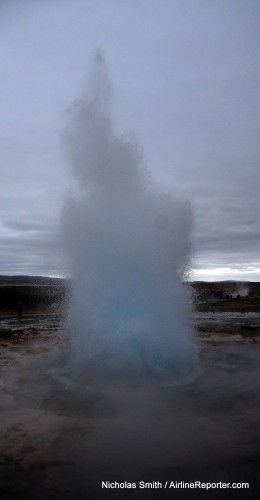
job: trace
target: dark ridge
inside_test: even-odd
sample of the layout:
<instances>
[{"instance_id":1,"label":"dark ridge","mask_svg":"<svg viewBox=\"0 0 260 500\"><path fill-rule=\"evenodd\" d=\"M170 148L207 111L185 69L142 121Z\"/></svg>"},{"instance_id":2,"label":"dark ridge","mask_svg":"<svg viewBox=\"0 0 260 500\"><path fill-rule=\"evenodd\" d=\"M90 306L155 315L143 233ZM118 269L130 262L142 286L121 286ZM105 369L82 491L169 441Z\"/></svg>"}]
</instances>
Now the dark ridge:
<instances>
[{"instance_id":1,"label":"dark ridge","mask_svg":"<svg viewBox=\"0 0 260 500\"><path fill-rule=\"evenodd\" d=\"M2 282L9 283L7 282L14 283L12 282L25 283L32 283L51 284L64 282L65 278L52 277L40 276L16 275L0 275L0 283Z\"/></svg>"},{"instance_id":2,"label":"dark ridge","mask_svg":"<svg viewBox=\"0 0 260 500\"><path fill-rule=\"evenodd\" d=\"M66 303L66 300L69 295L69 280L62 278L55 278L39 276L10 276L0 275L0 313L12 313L18 311L18 303L22 304L23 313L29 313L35 310L43 310L47 308L55 306L60 307L61 305Z\"/></svg>"}]
</instances>

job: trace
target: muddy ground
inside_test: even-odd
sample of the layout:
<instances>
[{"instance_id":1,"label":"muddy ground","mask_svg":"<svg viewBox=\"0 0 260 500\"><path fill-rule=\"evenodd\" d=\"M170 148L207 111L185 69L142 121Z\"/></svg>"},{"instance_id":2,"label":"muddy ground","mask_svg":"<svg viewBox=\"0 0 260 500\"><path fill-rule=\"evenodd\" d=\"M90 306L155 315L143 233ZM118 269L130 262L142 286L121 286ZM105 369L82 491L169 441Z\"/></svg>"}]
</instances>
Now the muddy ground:
<instances>
[{"instance_id":1,"label":"muddy ground","mask_svg":"<svg viewBox=\"0 0 260 500\"><path fill-rule=\"evenodd\" d=\"M203 498L211 499L228 498L259 499L260 433L259 423L260 405L259 395L260 383L260 348L259 344L260 314L254 311L245 312L212 310L194 312L192 316L199 346L200 370L196 377L185 385L169 386L107 383L96 385L94 381L72 376L69 361L70 357L69 334L63 310L50 308L47 304L42 310L25 308L22 317L18 317L15 310L3 310L0 316L0 400L1 416L0 439L0 498L56 500L122 498L157 498ZM150 483L158 481L199 481L249 483L250 489L233 490L141 489L102 489L102 481L138 483L143 480Z\"/></svg>"}]
</instances>

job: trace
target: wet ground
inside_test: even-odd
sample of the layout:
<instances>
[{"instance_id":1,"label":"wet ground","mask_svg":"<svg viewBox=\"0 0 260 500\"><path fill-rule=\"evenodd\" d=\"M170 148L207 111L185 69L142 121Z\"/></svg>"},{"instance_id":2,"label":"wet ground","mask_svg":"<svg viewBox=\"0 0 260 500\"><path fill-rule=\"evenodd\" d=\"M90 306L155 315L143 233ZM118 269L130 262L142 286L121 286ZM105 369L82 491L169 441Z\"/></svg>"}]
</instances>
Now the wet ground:
<instances>
[{"instance_id":1,"label":"wet ground","mask_svg":"<svg viewBox=\"0 0 260 500\"><path fill-rule=\"evenodd\" d=\"M113 384L96 385L93 381L72 377L70 371L68 334L65 323L58 314L39 314L25 316L20 320L14 316L2 317L0 321L0 371L1 375L0 396L1 423L0 432L0 498L62 500L116 498L157 498L205 498L209 499L232 498L259 499L260 433L259 423L260 407L260 347L258 337L260 315L255 313L197 313L195 318L200 340L200 372L190 384L176 386ZM201 490L146 488L125 489L102 488L102 481L135 483L144 482L195 481L249 482L250 490Z\"/></svg>"},{"instance_id":2,"label":"wet ground","mask_svg":"<svg viewBox=\"0 0 260 500\"><path fill-rule=\"evenodd\" d=\"M260 312L243 311L229 312L220 312L216 311L208 312L199 312L195 311L193 315L193 320L201 342L208 343L240 343L260 343Z\"/></svg>"}]
</instances>

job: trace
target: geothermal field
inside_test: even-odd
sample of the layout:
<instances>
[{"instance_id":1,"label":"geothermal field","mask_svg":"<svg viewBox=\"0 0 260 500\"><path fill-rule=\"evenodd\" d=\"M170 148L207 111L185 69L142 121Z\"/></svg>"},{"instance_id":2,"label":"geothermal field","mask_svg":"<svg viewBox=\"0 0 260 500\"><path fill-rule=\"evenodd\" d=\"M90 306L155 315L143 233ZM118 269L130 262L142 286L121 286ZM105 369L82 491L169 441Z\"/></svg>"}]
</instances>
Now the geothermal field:
<instances>
[{"instance_id":1,"label":"geothermal field","mask_svg":"<svg viewBox=\"0 0 260 500\"><path fill-rule=\"evenodd\" d=\"M197 481L249 483L251 489L236 491L220 490L224 498L258 498L260 442L259 438L260 334L260 301L256 282L252 294L237 299L237 283L230 283L234 298L217 298L213 288L205 293L205 283L193 284L194 307L190 312L189 321L194 325L199 364L198 373L190 381L142 380L96 378L87 371L77 370L71 360L70 326L67 320L67 306L70 284L57 280L1 278L0 294L9 299L2 302L0 321L1 375L1 417L0 444L1 498L55 499L90 498L166 498L204 498L220 498L218 490L205 491L200 490L148 488L122 489L102 488L102 481L125 483L179 481ZM16 303L18 296L23 303L22 315L18 315ZM215 284L215 289L227 289L227 283Z\"/></svg>"}]
</instances>

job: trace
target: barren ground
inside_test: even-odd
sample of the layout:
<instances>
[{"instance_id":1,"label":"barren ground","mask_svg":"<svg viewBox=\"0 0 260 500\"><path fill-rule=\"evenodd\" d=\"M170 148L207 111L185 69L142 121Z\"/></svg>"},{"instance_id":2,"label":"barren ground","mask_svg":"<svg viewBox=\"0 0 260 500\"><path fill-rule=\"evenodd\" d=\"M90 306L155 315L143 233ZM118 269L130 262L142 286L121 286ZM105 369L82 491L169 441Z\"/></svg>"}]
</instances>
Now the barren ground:
<instances>
[{"instance_id":1,"label":"barren ground","mask_svg":"<svg viewBox=\"0 0 260 500\"><path fill-rule=\"evenodd\" d=\"M0 317L0 398L1 416L0 439L0 498L56 500L120 498L181 498L205 498L209 499L230 498L259 498L260 433L259 429L260 349L259 343L260 327L260 315L258 311L225 310L218 307L195 312L193 316L200 348L200 372L196 378L183 386L118 385L109 383L98 386L92 381L72 377L70 372L68 332L61 310L46 307L40 312L39 308L24 308L22 319L18 318L13 308L2 310ZM250 490L213 490L209 492L198 490L107 490L101 488L101 481L117 481L133 482L144 481L189 480L239 482L250 482Z\"/></svg>"}]
</instances>

